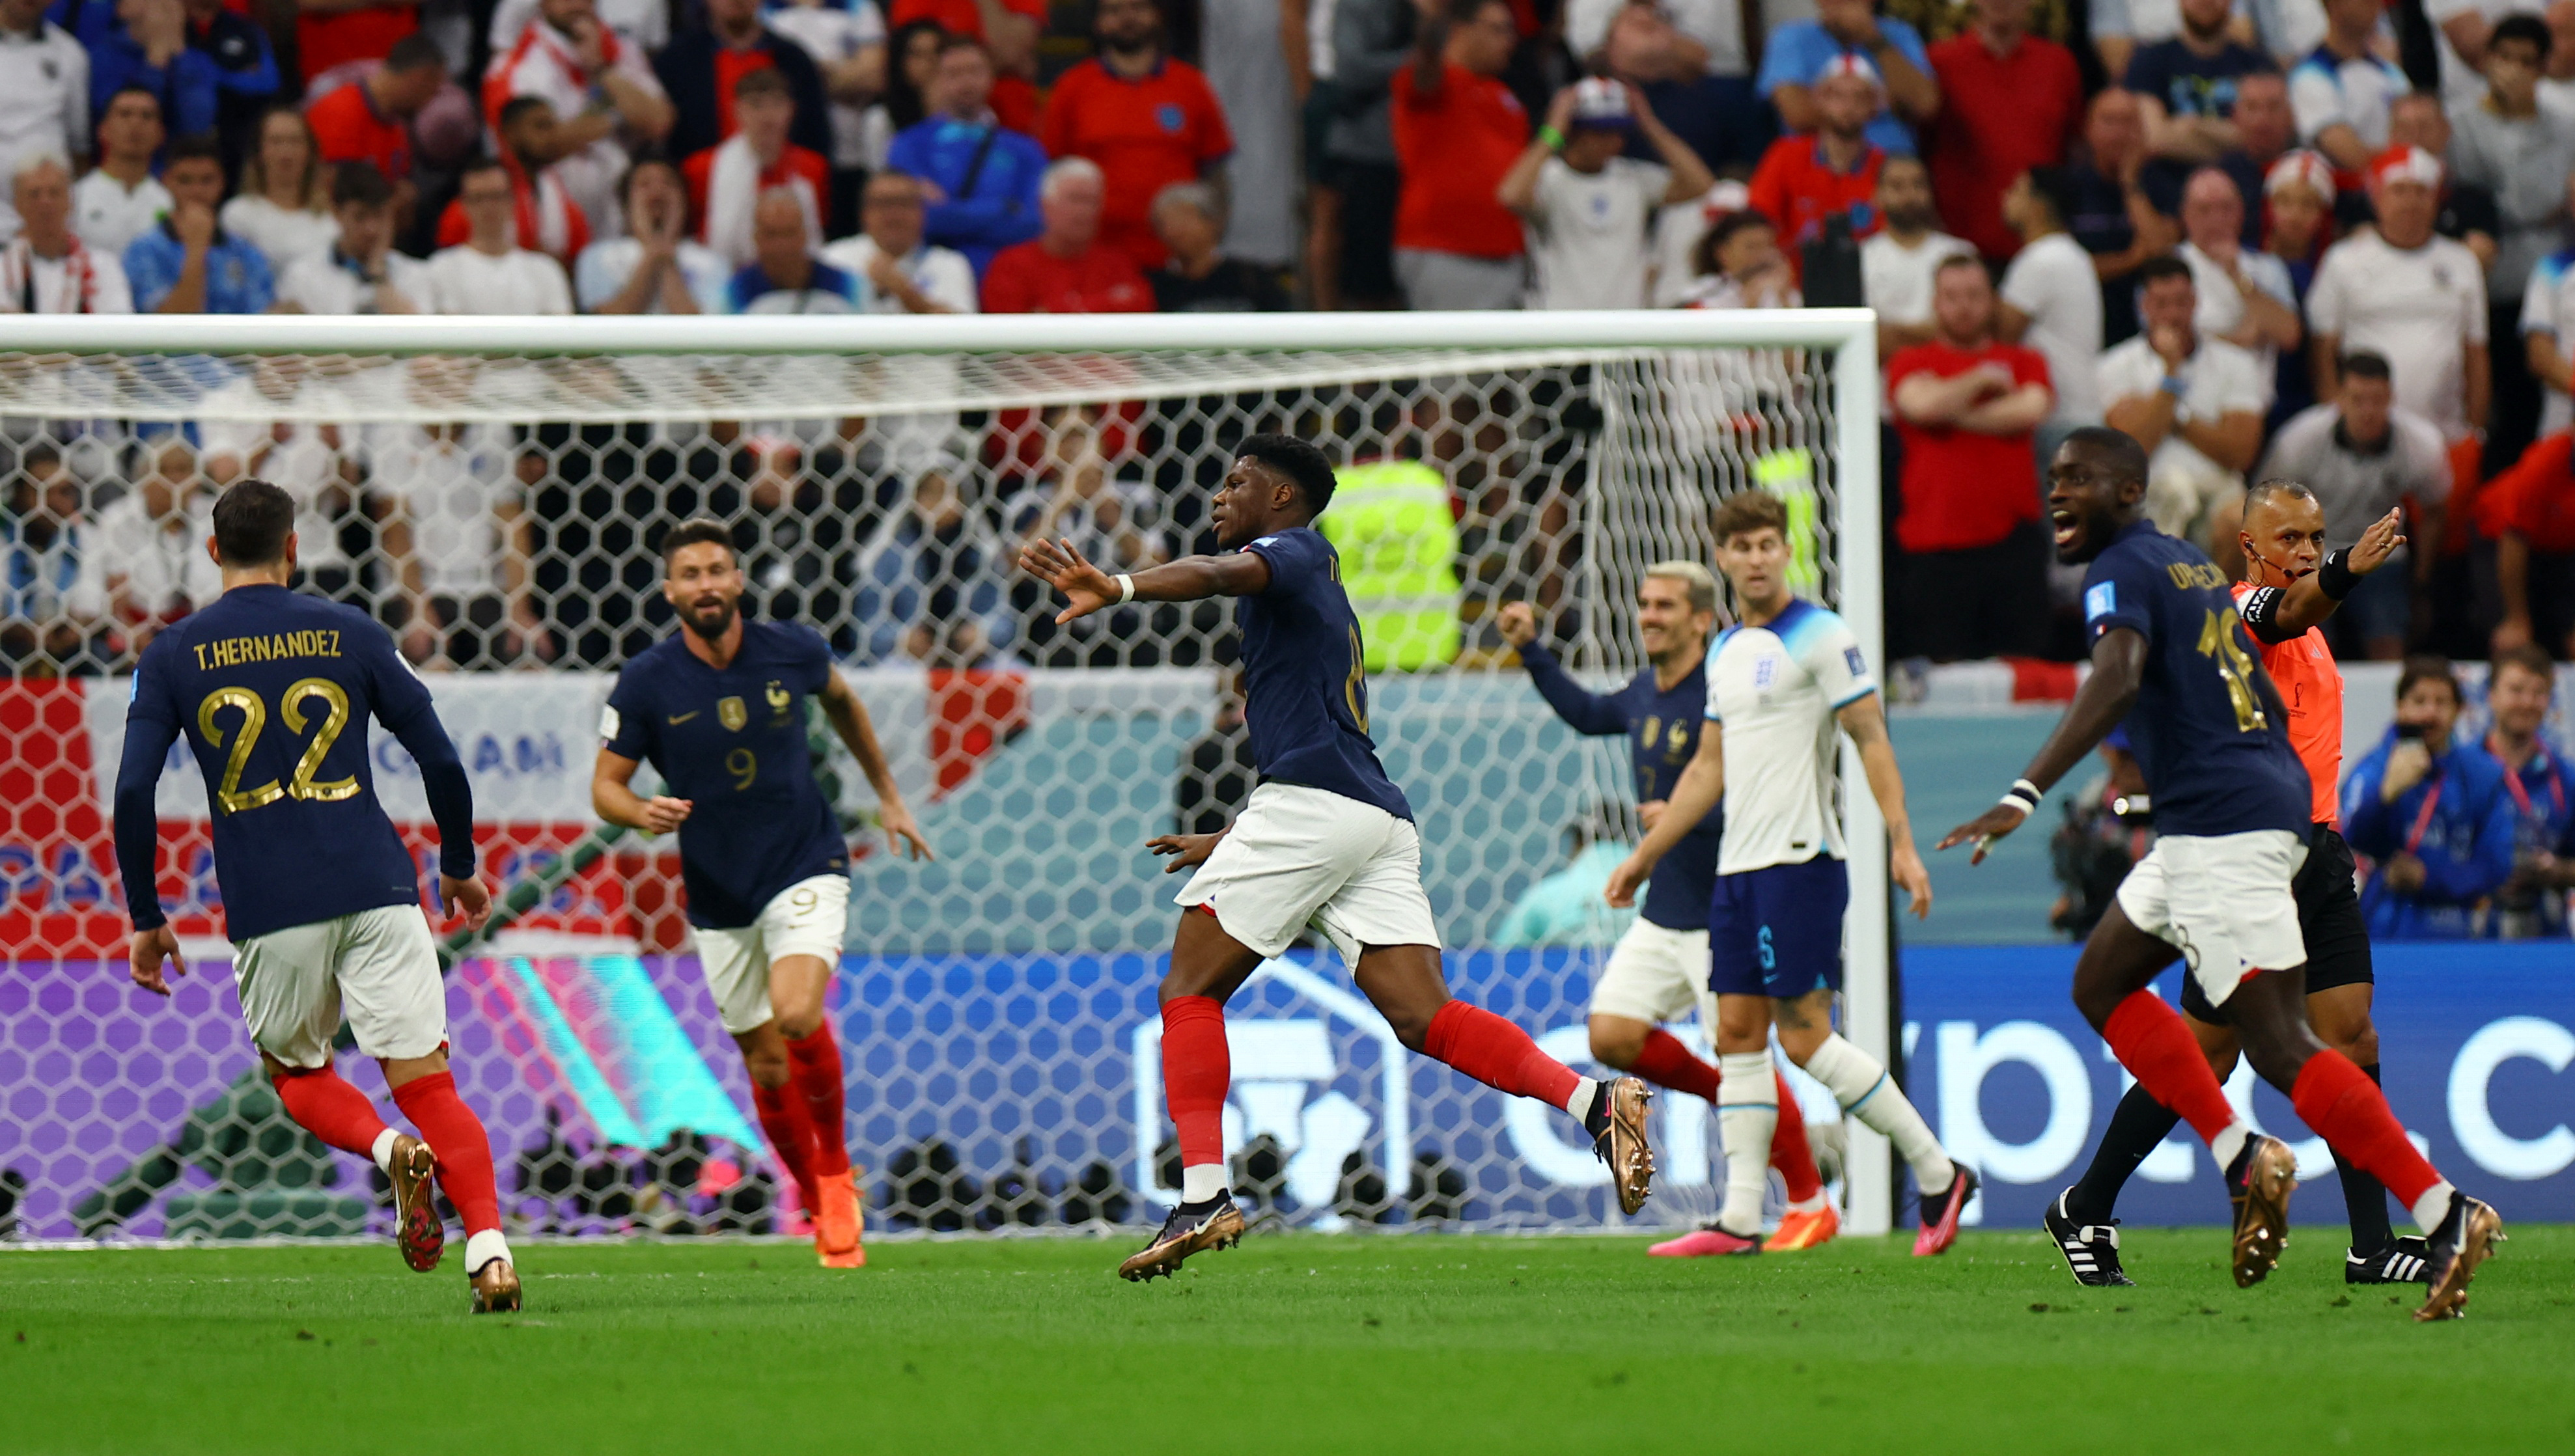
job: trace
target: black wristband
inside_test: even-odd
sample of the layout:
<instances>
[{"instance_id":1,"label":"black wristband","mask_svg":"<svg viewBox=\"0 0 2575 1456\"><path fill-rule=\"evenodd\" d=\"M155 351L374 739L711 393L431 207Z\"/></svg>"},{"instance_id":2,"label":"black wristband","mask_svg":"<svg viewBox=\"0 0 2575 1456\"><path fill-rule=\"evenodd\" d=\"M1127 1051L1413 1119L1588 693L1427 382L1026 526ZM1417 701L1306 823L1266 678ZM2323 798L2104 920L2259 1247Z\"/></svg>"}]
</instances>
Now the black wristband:
<instances>
[{"instance_id":1,"label":"black wristband","mask_svg":"<svg viewBox=\"0 0 2575 1456\"><path fill-rule=\"evenodd\" d=\"M2362 578L2347 566L2348 549L2329 551L2316 574L2320 591L2330 600L2338 602L2346 599L2359 585Z\"/></svg>"}]
</instances>

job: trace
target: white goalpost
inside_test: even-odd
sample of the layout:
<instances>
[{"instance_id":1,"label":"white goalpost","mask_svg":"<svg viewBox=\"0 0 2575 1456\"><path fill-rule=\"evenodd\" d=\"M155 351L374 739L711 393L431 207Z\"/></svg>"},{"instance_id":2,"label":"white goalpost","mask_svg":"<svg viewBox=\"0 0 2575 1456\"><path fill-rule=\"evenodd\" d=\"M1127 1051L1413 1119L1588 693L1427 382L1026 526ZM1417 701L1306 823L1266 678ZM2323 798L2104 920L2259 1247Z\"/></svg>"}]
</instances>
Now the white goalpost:
<instances>
[{"instance_id":1,"label":"white goalpost","mask_svg":"<svg viewBox=\"0 0 2575 1456\"><path fill-rule=\"evenodd\" d=\"M1028 532L1070 533L1141 561L1205 548L1206 504L1241 438L1274 429L1315 440L1368 502L1427 485L1447 519L1356 507L1327 522L1369 626L1373 731L1421 817L1426 879L1469 995L1564 1040L1614 925L1550 949L1498 944L1514 901L1567 862L1565 834L1627 823L1634 798L1622 739L1575 739L1540 704L1491 626L1501 603L1529 601L1568 668L1600 687L1636 672L1632 594L1648 562L1709 555L1708 515L1729 493L1769 489L1787 501L1800 590L1843 615L1884 683L1877 356L1871 312L1813 311L720 318L0 316L0 508L26 567L8 584L0 792L0 1105L40 1109L0 1125L0 1181L17 1174L20 1231L37 1237L353 1233L375 1218L359 1168L277 1136L219 974L165 1010L134 1005L106 979L123 948L103 815L134 653L208 589L183 551L216 487L257 474L298 495L310 586L376 614L423 670L473 771L494 873L532 888L509 928L451 975L461 1077L521 1166L514 1216L569 1232L754 1227L762 1216L733 1064L667 953L681 949L668 847L595 840L586 800L592 723L616 666L669 628L655 594L658 532L694 514L735 521L761 610L815 625L860 686L943 858L929 867L861 858L843 997L856 1142L885 1221L934 1230L1138 1220L1153 1201L1161 1128L1144 1061L1152 960L1170 944L1169 894L1140 840L1239 798L1250 772L1229 718L1231 614L1166 607L1059 631L1009 557ZM1267 975L1247 1011L1229 1141L1272 1158L1269 1206L1290 1223L1437 1221L1478 1227L1597 1227L1601 1190L1478 1092L1369 1035L1302 973ZM1893 1065L1885 827L1845 744L1847 1036ZM192 765L164 776L164 893L184 934L220 958L220 922ZM1896 1188L1885 1140L1850 1123L1846 1227L1887 1232ZM1694 1140L1648 1219L1708 1209L1712 1119L1665 1107L1658 1135ZM745 1181L676 1180L670 1148L741 1147ZM396 819L425 819L396 749L374 767ZM856 843L872 833L861 779L824 744ZM614 1164L609 1192L553 1172ZM71 1088L93 1073L128 1083L109 1097Z\"/></svg>"}]
</instances>

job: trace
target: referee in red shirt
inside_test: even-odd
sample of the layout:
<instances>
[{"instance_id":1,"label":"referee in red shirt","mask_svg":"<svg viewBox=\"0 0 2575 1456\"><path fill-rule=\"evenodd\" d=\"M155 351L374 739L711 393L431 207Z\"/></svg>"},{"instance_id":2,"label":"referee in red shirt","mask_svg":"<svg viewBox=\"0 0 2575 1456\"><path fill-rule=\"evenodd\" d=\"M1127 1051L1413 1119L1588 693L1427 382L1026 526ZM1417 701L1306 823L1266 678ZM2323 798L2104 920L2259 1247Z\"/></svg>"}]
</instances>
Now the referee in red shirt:
<instances>
[{"instance_id":1,"label":"referee in red shirt","mask_svg":"<svg viewBox=\"0 0 2575 1456\"><path fill-rule=\"evenodd\" d=\"M1202 72L1164 51L1162 17L1155 0L1099 0L1094 27L1098 55L1071 68L1058 80L1046 108L1038 139L1051 157L1084 156L1101 167L1108 186L1100 239L1146 269L1161 268L1169 253L1152 226L1152 201L1166 186L1212 178L1235 147L1224 109Z\"/></svg>"}]
</instances>

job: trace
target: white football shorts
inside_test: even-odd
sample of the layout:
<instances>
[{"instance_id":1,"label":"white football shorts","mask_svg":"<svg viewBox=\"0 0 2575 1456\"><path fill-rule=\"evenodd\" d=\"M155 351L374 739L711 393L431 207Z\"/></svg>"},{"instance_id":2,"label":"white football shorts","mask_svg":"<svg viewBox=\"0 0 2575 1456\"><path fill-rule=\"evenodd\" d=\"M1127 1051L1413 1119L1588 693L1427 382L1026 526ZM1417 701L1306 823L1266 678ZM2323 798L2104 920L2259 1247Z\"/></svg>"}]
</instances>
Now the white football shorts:
<instances>
[{"instance_id":1,"label":"white football shorts","mask_svg":"<svg viewBox=\"0 0 2575 1456\"><path fill-rule=\"evenodd\" d=\"M720 929L692 926L697 955L726 1031L740 1036L773 1019L769 971L777 960L798 955L818 956L837 969L845 939L851 883L847 875L821 875L795 883L772 898L752 925Z\"/></svg>"},{"instance_id":2,"label":"white football shorts","mask_svg":"<svg viewBox=\"0 0 2575 1456\"><path fill-rule=\"evenodd\" d=\"M2195 981L2211 1005L2222 1005L2240 982L2257 970L2282 970L2302 965L2307 959L2291 884L2308 851L2305 839L2287 830L2256 830L2216 836L2164 835L2129 872L2116 892L2119 905L2134 926L2180 949Z\"/></svg>"},{"instance_id":3,"label":"white football shorts","mask_svg":"<svg viewBox=\"0 0 2575 1456\"><path fill-rule=\"evenodd\" d=\"M1677 1021L1697 1010L1713 1034L1713 999L1708 987L1710 963L1708 931L1665 928L1638 917L1616 941L1593 988L1588 1013L1615 1016L1652 1023Z\"/></svg>"},{"instance_id":4,"label":"white football shorts","mask_svg":"<svg viewBox=\"0 0 2575 1456\"><path fill-rule=\"evenodd\" d=\"M444 989L435 940L422 908L414 904L379 907L278 930L235 943L234 970L243 1016L255 1043L278 1062L300 1069L321 1069L332 1064L332 1043L345 1014L361 1052L382 1059L417 1058L435 1053L448 1039Z\"/></svg>"},{"instance_id":5,"label":"white football shorts","mask_svg":"<svg viewBox=\"0 0 2575 1456\"><path fill-rule=\"evenodd\" d=\"M1178 905L1210 907L1229 936L1266 957L1284 952L1308 925L1325 937L1352 967L1364 945L1440 944L1438 930L1421 883L1419 839L1414 824L1375 806L1329 791L1300 785L1266 783L1257 786L1230 831L1175 898Z\"/></svg>"}]
</instances>

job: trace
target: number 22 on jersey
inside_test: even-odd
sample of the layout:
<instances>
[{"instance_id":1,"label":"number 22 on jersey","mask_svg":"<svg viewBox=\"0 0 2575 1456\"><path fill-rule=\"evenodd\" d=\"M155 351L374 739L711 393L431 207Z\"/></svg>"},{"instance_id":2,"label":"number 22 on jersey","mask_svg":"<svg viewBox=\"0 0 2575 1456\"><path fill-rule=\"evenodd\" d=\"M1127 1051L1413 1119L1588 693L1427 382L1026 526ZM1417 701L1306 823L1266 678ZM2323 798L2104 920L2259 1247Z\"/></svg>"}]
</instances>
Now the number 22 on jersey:
<instances>
[{"instance_id":1,"label":"number 22 on jersey","mask_svg":"<svg viewBox=\"0 0 2575 1456\"><path fill-rule=\"evenodd\" d=\"M309 678L293 683L280 698L280 716L288 731L301 735L310 722L304 704L318 697L327 711L284 787L274 779L244 790L239 783L268 719L268 708L256 692L237 686L218 690L201 701L196 724L210 747L224 748L227 735L218 716L228 709L240 715L215 799L220 812L230 814L261 807L287 797L326 802L352 797L360 791L356 776L316 782L316 775L351 718L351 706L344 689L327 679Z\"/></svg>"}]
</instances>

